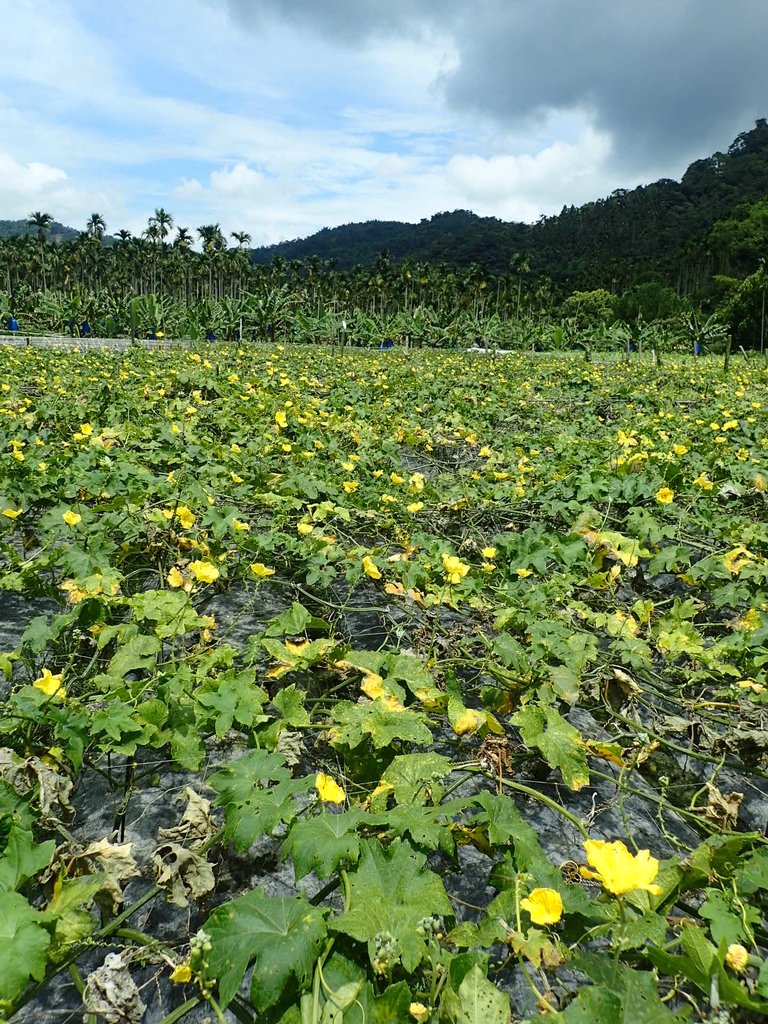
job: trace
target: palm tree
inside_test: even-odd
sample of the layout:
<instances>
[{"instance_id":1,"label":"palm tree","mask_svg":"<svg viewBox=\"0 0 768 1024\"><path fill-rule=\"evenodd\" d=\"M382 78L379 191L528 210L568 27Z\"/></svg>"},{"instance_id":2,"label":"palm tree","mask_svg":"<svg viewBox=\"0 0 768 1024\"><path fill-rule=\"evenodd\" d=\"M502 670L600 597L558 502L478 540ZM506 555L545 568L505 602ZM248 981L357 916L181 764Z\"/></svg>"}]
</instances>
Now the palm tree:
<instances>
[{"instance_id":1,"label":"palm tree","mask_svg":"<svg viewBox=\"0 0 768 1024\"><path fill-rule=\"evenodd\" d=\"M93 212L88 220L86 229L89 236L100 241L103 237L106 227L106 223L103 217L99 213Z\"/></svg>"},{"instance_id":2,"label":"palm tree","mask_svg":"<svg viewBox=\"0 0 768 1024\"><path fill-rule=\"evenodd\" d=\"M30 214L26 224L31 227L37 228L37 237L40 248L42 281L44 290L46 289L45 266L45 247L48 231L53 221L53 217L50 214L37 211Z\"/></svg>"},{"instance_id":3,"label":"palm tree","mask_svg":"<svg viewBox=\"0 0 768 1024\"><path fill-rule=\"evenodd\" d=\"M244 232L231 232L231 237L235 239L238 243L239 247L244 247L250 244L251 240L251 236L249 233L242 231Z\"/></svg>"}]
</instances>

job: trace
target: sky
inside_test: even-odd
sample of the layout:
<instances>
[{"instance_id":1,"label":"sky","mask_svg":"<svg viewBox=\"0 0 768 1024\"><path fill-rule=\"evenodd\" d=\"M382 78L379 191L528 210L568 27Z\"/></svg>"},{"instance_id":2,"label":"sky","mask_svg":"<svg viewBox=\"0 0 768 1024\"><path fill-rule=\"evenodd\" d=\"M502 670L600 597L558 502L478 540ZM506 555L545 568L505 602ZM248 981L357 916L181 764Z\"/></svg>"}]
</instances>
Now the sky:
<instances>
[{"instance_id":1,"label":"sky","mask_svg":"<svg viewBox=\"0 0 768 1024\"><path fill-rule=\"evenodd\" d=\"M727 148L734 137L768 114L768 4L763 0L381 0L0 0L3 32L0 60L0 219L24 218L38 210L80 230L94 211L103 216L109 233L124 228L140 234L158 206L194 233L198 225L219 223L225 232L246 231L256 246L306 236L322 228L371 219L417 221L454 208L524 222L663 177L679 178L690 161Z\"/></svg>"}]
</instances>

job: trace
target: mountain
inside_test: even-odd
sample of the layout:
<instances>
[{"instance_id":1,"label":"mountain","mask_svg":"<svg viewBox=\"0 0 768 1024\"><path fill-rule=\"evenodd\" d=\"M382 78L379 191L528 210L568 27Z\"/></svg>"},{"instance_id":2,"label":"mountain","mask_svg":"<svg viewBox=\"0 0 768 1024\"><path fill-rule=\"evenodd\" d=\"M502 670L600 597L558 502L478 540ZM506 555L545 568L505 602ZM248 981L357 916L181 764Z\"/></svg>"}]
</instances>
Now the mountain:
<instances>
[{"instance_id":1,"label":"mountain","mask_svg":"<svg viewBox=\"0 0 768 1024\"><path fill-rule=\"evenodd\" d=\"M664 179L629 190L619 189L609 196L578 207L570 206L531 225L478 216L465 210L440 213L417 224L377 220L323 229L310 237L251 250L254 263L266 263L277 257L287 260L332 260L339 269L373 264L383 251L394 261L427 261L457 268L476 263L495 273L509 273L511 259L516 256L535 277L547 276L564 288L620 288L644 278L665 279L683 291L699 288L713 268L708 236L716 222L732 215L739 208L768 196L768 122L760 118L753 129L739 135L725 153L719 152L691 164L680 181Z\"/></svg>"},{"instance_id":2,"label":"mountain","mask_svg":"<svg viewBox=\"0 0 768 1024\"><path fill-rule=\"evenodd\" d=\"M26 219L21 220L0 220L0 239L5 239L16 236L26 236L37 237L37 228L29 226ZM77 240L81 232L58 222L53 221L47 231L48 242L65 242Z\"/></svg>"}]
</instances>

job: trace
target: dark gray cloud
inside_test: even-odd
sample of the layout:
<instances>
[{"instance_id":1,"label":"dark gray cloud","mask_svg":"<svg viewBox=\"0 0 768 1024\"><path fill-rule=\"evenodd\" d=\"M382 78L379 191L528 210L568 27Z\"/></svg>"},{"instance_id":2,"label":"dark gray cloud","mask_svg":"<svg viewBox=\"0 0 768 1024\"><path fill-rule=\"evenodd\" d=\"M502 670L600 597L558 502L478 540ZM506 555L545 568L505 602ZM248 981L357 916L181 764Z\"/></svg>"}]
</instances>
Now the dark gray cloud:
<instances>
[{"instance_id":1,"label":"dark gray cloud","mask_svg":"<svg viewBox=\"0 0 768 1024\"><path fill-rule=\"evenodd\" d=\"M225 0L235 15L246 20L272 13L336 39L355 43L375 36L417 34L427 27L451 34L459 58L457 66L440 81L448 103L456 109L481 114L510 127L536 119L551 110L588 110L598 127L612 133L617 159L628 166L672 160L727 144L732 134L750 127L752 118L768 115L768 5L765 0L474 0L313 0Z\"/></svg>"},{"instance_id":2,"label":"dark gray cloud","mask_svg":"<svg viewBox=\"0 0 768 1024\"><path fill-rule=\"evenodd\" d=\"M287 23L306 26L321 33L328 38L354 43L379 35L387 36L404 34L418 36L424 28L452 17L455 12L461 9L459 0L224 0L227 6L238 21L250 25L258 25L272 13L276 13Z\"/></svg>"}]
</instances>

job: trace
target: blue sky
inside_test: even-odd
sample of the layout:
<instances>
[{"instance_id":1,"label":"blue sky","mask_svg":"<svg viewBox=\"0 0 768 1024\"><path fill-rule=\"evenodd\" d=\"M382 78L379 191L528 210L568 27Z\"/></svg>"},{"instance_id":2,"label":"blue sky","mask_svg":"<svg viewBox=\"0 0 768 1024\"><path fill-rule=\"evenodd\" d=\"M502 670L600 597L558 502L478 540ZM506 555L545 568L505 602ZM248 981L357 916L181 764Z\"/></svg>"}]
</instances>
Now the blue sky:
<instances>
[{"instance_id":1,"label":"blue sky","mask_svg":"<svg viewBox=\"0 0 768 1024\"><path fill-rule=\"evenodd\" d=\"M526 221L662 176L679 177L689 161L723 147L768 111L768 65L762 53L768 22L764 0L644 0L463 0L0 0L4 31L0 78L0 218L26 217L32 210L45 210L64 223L83 228L90 213L101 212L110 230L142 231L155 208L162 206L193 231L201 224L219 222L225 232L246 230L257 245L303 236L323 227L373 218L415 221L444 210L470 209L479 214Z\"/></svg>"}]
</instances>

